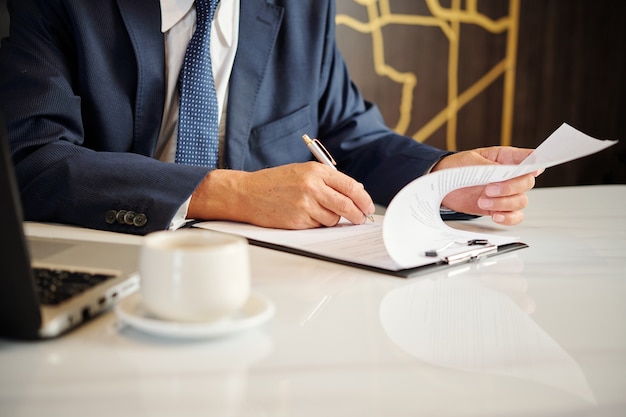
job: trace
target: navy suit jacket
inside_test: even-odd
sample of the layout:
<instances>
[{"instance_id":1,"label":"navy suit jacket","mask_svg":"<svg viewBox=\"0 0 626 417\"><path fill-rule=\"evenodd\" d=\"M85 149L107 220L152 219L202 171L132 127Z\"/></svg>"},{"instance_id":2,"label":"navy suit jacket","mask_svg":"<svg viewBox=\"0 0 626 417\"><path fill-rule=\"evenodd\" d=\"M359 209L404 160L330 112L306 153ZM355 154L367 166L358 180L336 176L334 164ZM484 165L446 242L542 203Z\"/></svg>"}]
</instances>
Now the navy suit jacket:
<instances>
[{"instance_id":1,"label":"navy suit jacket","mask_svg":"<svg viewBox=\"0 0 626 417\"><path fill-rule=\"evenodd\" d=\"M164 39L160 29L160 0L10 0L11 32L0 48L0 108L6 120L26 219L67 223L92 228L142 234L167 227L178 207L188 198L207 173L207 169L157 161L153 157L162 118L165 80ZM339 169L363 183L377 204L387 204L396 192L447 153L395 134L385 126L378 109L363 99L351 80L335 42L335 12L333 0L242 0L241 5L239 44L230 81L227 109L225 158L228 168L249 171L312 159L301 139L303 133L320 138L337 161ZM147 222L139 226L106 221L106 213L122 210L145 214Z\"/></svg>"}]
</instances>

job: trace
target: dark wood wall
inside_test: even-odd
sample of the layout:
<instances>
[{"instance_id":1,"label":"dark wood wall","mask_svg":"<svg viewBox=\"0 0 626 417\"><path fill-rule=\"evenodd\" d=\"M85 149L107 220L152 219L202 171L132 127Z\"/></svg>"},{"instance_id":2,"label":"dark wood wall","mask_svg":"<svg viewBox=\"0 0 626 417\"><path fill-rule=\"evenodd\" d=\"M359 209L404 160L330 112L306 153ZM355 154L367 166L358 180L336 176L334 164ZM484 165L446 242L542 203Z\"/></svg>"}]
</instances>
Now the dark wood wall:
<instances>
[{"instance_id":1,"label":"dark wood wall","mask_svg":"<svg viewBox=\"0 0 626 417\"><path fill-rule=\"evenodd\" d=\"M600 153L547 170L538 180L538 186L576 185L626 182L626 0L520 0L513 118L511 138L514 146L535 147L562 123L566 122L592 136L604 139L621 139L619 144ZM384 27L385 62L401 71L413 71L419 75L413 100L411 124L405 133L412 135L446 105L448 91L447 74L449 43L439 28L398 24ZM399 117L400 85L374 73L372 36L339 23L337 30L339 46L345 56L352 76L366 98L377 103L389 125L395 127ZM457 150L502 143L501 131L504 81L502 76L459 111L456 129ZM493 34L475 25L461 24L460 34L458 87L461 92L501 59L506 53L507 33ZM425 0L389 0L388 4L394 14L430 16ZM495 19L508 15L510 0L477 0L478 12ZM363 22L370 20L364 7L351 0L337 0L338 12ZM445 148L447 126L441 126L425 142ZM440 0L441 7L450 7L453 0ZM461 8L465 8L469 2L461 1Z\"/></svg>"}]
</instances>

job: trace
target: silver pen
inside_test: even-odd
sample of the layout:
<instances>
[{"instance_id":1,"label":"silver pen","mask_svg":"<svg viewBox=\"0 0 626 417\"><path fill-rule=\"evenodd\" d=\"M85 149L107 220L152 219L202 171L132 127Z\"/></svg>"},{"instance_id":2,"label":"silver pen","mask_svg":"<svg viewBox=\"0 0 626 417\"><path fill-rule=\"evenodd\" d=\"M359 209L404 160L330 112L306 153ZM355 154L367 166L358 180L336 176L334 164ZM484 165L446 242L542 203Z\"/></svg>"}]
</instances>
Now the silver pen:
<instances>
[{"instance_id":1,"label":"silver pen","mask_svg":"<svg viewBox=\"0 0 626 417\"><path fill-rule=\"evenodd\" d=\"M324 164L336 170L336 163L332 156L318 139L311 139L307 134L303 134L302 138L307 146L311 152L319 162ZM374 222L374 217L371 215L364 214L370 221Z\"/></svg>"},{"instance_id":2,"label":"silver pen","mask_svg":"<svg viewBox=\"0 0 626 417\"><path fill-rule=\"evenodd\" d=\"M320 141L317 139L311 139L307 134L303 134L302 138L309 149L318 161L336 170L336 162Z\"/></svg>"}]
</instances>

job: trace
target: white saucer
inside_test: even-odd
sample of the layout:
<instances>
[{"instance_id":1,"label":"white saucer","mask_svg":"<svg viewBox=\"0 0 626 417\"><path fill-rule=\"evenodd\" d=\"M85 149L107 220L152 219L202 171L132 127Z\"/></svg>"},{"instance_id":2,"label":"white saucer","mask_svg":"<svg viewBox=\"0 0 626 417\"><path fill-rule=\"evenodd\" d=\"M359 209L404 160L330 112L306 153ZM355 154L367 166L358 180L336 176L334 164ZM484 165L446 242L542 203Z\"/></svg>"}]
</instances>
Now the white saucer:
<instances>
[{"instance_id":1,"label":"white saucer","mask_svg":"<svg viewBox=\"0 0 626 417\"><path fill-rule=\"evenodd\" d=\"M132 327L150 334L170 338L199 339L217 338L239 332L262 324L273 317L275 310L273 303L265 297L253 292L247 302L241 310L233 316L210 323L190 323L161 320L152 316L144 310L141 304L141 297L139 293L132 294L119 302L115 307L115 313L120 321Z\"/></svg>"}]
</instances>

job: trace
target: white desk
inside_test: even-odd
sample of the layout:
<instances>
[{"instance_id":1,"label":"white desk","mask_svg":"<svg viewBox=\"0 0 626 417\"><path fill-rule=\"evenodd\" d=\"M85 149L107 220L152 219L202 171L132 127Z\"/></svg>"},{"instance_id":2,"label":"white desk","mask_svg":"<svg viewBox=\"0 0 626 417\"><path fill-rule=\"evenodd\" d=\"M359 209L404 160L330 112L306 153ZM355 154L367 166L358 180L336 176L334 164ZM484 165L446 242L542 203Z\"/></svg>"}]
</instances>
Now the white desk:
<instances>
[{"instance_id":1,"label":"white desk","mask_svg":"<svg viewBox=\"0 0 626 417\"><path fill-rule=\"evenodd\" d=\"M485 226L504 233L519 235L531 247L473 265L405 280L261 248L252 248L253 288L271 298L276 304L276 315L270 323L236 337L209 341L185 342L161 339L118 326L113 313L105 314L77 331L51 342L31 343L0 341L0 416L298 416L626 416L626 185L540 189L532 190L524 224L507 230L482 219L468 223L470 227ZM32 234L64 232L106 239L136 238L30 224L27 231Z\"/></svg>"}]
</instances>

